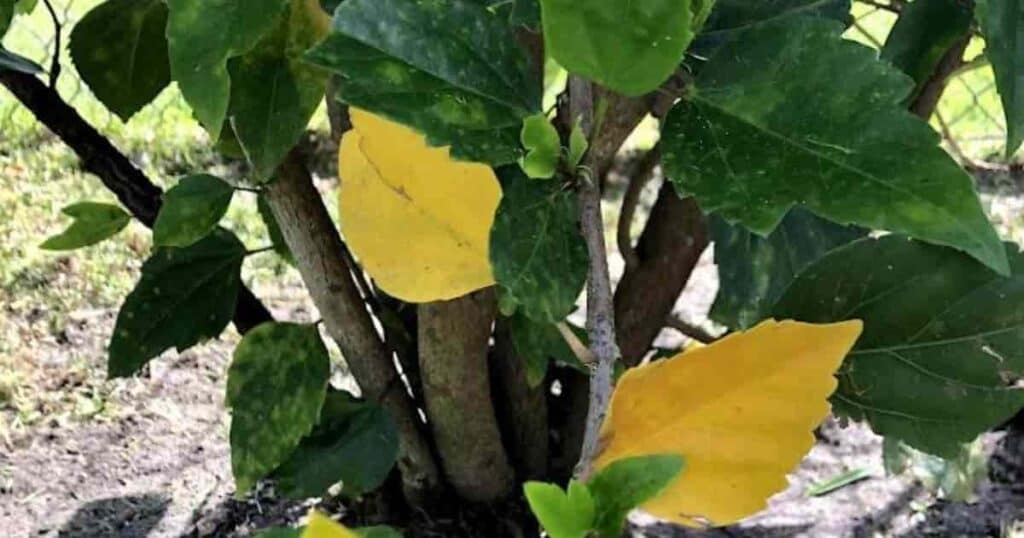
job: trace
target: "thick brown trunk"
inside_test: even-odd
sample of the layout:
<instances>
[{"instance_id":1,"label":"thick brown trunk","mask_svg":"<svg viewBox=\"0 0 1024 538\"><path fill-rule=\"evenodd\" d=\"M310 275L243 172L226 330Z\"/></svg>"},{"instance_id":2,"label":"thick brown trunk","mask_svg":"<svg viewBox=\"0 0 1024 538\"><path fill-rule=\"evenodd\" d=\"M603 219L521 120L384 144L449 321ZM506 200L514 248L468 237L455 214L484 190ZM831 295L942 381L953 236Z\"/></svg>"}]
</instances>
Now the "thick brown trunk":
<instances>
[{"instance_id":1,"label":"thick brown trunk","mask_svg":"<svg viewBox=\"0 0 1024 538\"><path fill-rule=\"evenodd\" d=\"M354 283L344 256L342 243L305 166L305 157L294 149L279 169L278 180L265 187L266 198L280 226L283 235L296 260L296 265L331 337L336 341L351 371L367 399L381 403L396 423L400 436L400 452L398 464L407 498L415 505L426 503L440 488L440 477L431 452L421 429L421 422L401 381L390 354L378 334Z\"/></svg>"},{"instance_id":2,"label":"thick brown trunk","mask_svg":"<svg viewBox=\"0 0 1024 538\"><path fill-rule=\"evenodd\" d=\"M665 181L650 215L648 222L635 250L638 261L637 266L626 271L616 290L615 305L618 328L618 341L624 361L631 366L637 364L643 357L660 331L709 241L705 219L692 198L680 199L669 181Z\"/></svg>"},{"instance_id":3,"label":"thick brown trunk","mask_svg":"<svg viewBox=\"0 0 1024 538\"><path fill-rule=\"evenodd\" d=\"M548 415L546 383L542 382L536 387L529 387L524 360L516 354L507 323L500 318L495 326L494 349L491 362L492 370L492 383L496 397L495 404L509 455L519 478L523 480L547 479L549 451Z\"/></svg>"},{"instance_id":4,"label":"thick brown trunk","mask_svg":"<svg viewBox=\"0 0 1024 538\"><path fill-rule=\"evenodd\" d=\"M418 310L418 339L420 372L429 420L446 477L461 498L475 502L493 502L512 492L514 476L502 443L493 405L488 369L488 345L497 308L493 287L454 300L421 304Z\"/></svg>"}]
</instances>

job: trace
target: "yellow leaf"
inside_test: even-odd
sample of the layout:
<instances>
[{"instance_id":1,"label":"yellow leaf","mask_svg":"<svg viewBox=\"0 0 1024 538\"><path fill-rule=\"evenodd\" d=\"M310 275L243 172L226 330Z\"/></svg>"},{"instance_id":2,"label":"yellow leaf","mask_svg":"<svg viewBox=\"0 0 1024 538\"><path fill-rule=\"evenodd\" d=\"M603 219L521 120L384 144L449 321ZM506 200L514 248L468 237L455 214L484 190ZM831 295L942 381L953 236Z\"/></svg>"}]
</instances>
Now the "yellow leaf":
<instances>
[{"instance_id":1,"label":"yellow leaf","mask_svg":"<svg viewBox=\"0 0 1024 538\"><path fill-rule=\"evenodd\" d=\"M429 147L421 135L404 126L358 109L350 109L353 128L344 136L339 154L341 228L347 242L366 270L386 293L409 302L425 302L455 298L495 283L487 255L490 230L501 195L501 189L493 170L487 165L451 160L448 148Z\"/></svg>"},{"instance_id":2,"label":"yellow leaf","mask_svg":"<svg viewBox=\"0 0 1024 538\"><path fill-rule=\"evenodd\" d=\"M300 538L358 538L358 535L354 532L314 510L310 514L309 520L306 527Z\"/></svg>"},{"instance_id":3,"label":"yellow leaf","mask_svg":"<svg viewBox=\"0 0 1024 538\"><path fill-rule=\"evenodd\" d=\"M675 452L686 458L686 469L668 488L641 507L652 515L681 524L694 526L731 524L764 508L768 497L788 486L785 477L814 445L813 431L831 411L827 399L838 385L833 375L862 331L860 320L824 325L769 320L748 331L731 335L711 345L627 371L618 382L602 431L603 449L595 463L598 469L624 457Z\"/></svg>"}]
</instances>

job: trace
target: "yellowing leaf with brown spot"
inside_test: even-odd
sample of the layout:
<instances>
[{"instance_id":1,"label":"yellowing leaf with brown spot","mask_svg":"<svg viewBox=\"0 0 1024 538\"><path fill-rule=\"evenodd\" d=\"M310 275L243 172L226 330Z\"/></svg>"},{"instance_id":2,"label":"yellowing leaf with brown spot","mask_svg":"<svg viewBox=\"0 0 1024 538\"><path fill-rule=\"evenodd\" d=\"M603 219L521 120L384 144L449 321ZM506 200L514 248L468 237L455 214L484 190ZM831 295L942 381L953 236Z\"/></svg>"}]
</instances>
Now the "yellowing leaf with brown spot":
<instances>
[{"instance_id":1,"label":"yellowing leaf with brown spot","mask_svg":"<svg viewBox=\"0 0 1024 538\"><path fill-rule=\"evenodd\" d=\"M316 511L311 511L308 523L300 538L358 538L358 535L354 532Z\"/></svg>"},{"instance_id":2,"label":"yellowing leaf with brown spot","mask_svg":"<svg viewBox=\"0 0 1024 538\"><path fill-rule=\"evenodd\" d=\"M787 487L786 476L814 445L813 431L831 411L827 400L837 386L834 374L862 331L860 320L824 325L770 320L748 331L734 334L710 345L627 371L618 382L602 431L603 449L595 463L598 469L624 457L674 452L686 458L686 469L668 488L640 508L659 518L690 526L731 524L764 508L768 497Z\"/></svg>"},{"instance_id":3,"label":"yellowing leaf with brown spot","mask_svg":"<svg viewBox=\"0 0 1024 538\"><path fill-rule=\"evenodd\" d=\"M451 299L494 284L488 256L488 245L490 230L501 195L501 189L493 170L486 165L452 160L448 148L428 147L423 136L402 125L355 108L350 110L353 127L343 138L339 154L341 228L347 242L366 270L386 293L403 300L416 303Z\"/></svg>"}]
</instances>

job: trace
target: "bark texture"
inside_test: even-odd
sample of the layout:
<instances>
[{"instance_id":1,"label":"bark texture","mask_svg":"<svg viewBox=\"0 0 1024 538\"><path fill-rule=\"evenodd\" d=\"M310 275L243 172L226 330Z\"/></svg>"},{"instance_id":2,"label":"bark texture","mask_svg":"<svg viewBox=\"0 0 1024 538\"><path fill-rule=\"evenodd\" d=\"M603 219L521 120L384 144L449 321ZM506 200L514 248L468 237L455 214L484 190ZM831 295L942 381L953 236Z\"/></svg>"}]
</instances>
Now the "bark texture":
<instances>
[{"instance_id":1,"label":"bark texture","mask_svg":"<svg viewBox=\"0 0 1024 538\"><path fill-rule=\"evenodd\" d=\"M354 283L344 256L342 243L305 166L305 157L297 150L293 150L279 168L277 180L266 187L266 198L280 226L282 234L296 260L296 265L331 337L336 341L349 367L367 399L381 403L395 421L400 434L400 451L398 464L406 497L415 505L423 504L439 490L440 478L434 459L421 429L421 422L401 381L391 356L378 334Z\"/></svg>"},{"instance_id":2,"label":"bark texture","mask_svg":"<svg viewBox=\"0 0 1024 538\"><path fill-rule=\"evenodd\" d=\"M491 395L487 353L491 330L497 309L493 287L457 299L423 304L418 308L418 335L420 371L426 405L435 441L446 477L461 498L475 502L490 502L498 500L512 491L514 476L502 443Z\"/></svg>"}]
</instances>

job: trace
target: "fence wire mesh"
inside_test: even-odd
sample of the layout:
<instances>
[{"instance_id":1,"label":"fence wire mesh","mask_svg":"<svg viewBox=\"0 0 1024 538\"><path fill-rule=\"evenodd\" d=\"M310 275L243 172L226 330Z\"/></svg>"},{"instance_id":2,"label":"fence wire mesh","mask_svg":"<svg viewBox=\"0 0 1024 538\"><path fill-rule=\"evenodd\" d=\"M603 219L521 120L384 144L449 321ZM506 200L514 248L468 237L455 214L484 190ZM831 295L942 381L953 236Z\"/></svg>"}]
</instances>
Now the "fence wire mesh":
<instances>
[{"instance_id":1,"label":"fence wire mesh","mask_svg":"<svg viewBox=\"0 0 1024 538\"><path fill-rule=\"evenodd\" d=\"M76 23L101 0L50 0L61 27L62 39L58 50L53 21L41 2L31 14L18 19L2 42L6 47L45 66L50 66L54 54L58 54L62 68L58 89L59 93L102 132L115 136L131 124L165 125L169 122L187 122L190 129L196 128L179 94L172 86L126 126L98 102L78 75L67 51L68 35ZM983 59L984 41L975 37L966 53L967 63L950 81L932 121L933 126L942 134L947 147L955 156L969 163L982 163L1001 159L1006 130L1001 104L995 87L992 69ZM847 37L876 48L882 46L897 17L890 5L883 0L857 0L853 7L854 22L847 32ZM6 91L0 90L0 139L34 133L39 128L28 111L24 110Z\"/></svg>"}]
</instances>

